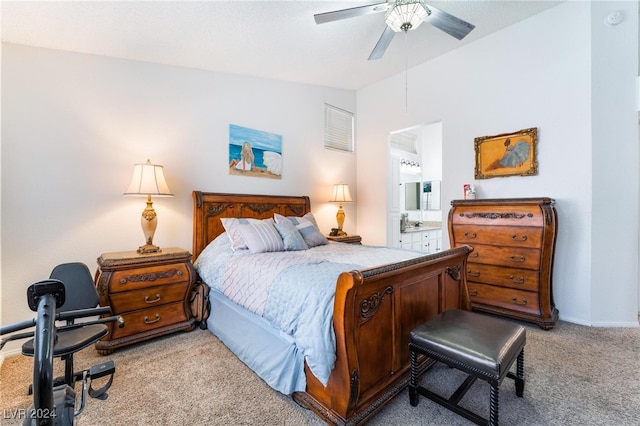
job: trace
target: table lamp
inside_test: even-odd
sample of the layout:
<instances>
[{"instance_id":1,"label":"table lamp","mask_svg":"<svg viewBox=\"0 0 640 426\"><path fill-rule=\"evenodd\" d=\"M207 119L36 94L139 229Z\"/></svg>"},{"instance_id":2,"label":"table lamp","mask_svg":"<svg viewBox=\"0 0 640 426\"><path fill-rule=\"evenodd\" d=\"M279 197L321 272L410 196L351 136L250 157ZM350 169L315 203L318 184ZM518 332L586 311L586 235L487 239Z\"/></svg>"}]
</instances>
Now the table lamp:
<instances>
[{"instance_id":1,"label":"table lamp","mask_svg":"<svg viewBox=\"0 0 640 426\"><path fill-rule=\"evenodd\" d=\"M353 201L351 197L348 185L340 183L334 185L333 190L331 197L329 201L332 202L339 202L339 207L336 216L338 227L337 235L341 236L348 235L342 229L344 223L345 217L345 213L343 209L343 202L351 202Z\"/></svg>"},{"instance_id":2,"label":"table lamp","mask_svg":"<svg viewBox=\"0 0 640 426\"><path fill-rule=\"evenodd\" d=\"M143 164L134 164L134 173L129 188L125 191L123 195L140 196L147 196L146 208L142 212L141 224L146 243L138 248L137 252L141 254L159 252L162 250L157 246L153 245L153 238L157 225L157 216L152 204L151 196L173 196L166 182L163 171L163 166L159 165L151 164L150 160Z\"/></svg>"}]
</instances>

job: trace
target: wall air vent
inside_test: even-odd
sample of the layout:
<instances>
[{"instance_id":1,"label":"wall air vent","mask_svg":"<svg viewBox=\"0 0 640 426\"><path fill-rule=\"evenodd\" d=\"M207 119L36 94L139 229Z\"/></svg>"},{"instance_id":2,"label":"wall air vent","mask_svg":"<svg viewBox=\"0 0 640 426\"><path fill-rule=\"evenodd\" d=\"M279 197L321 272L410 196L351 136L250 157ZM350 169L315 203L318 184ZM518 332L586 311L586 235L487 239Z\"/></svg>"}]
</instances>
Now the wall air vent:
<instances>
[{"instance_id":1,"label":"wall air vent","mask_svg":"<svg viewBox=\"0 0 640 426\"><path fill-rule=\"evenodd\" d=\"M390 137L391 148L405 152L414 154L418 154L417 145L417 136L410 133L405 132L401 133L393 134Z\"/></svg>"}]
</instances>

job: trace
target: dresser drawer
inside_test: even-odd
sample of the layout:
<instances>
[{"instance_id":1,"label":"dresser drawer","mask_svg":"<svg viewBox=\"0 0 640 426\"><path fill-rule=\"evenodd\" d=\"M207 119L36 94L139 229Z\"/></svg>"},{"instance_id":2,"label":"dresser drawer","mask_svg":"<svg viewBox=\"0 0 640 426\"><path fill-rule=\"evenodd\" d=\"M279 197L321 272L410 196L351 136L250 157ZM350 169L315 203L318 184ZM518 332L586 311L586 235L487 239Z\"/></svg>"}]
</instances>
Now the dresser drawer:
<instances>
[{"instance_id":1,"label":"dresser drawer","mask_svg":"<svg viewBox=\"0 0 640 426\"><path fill-rule=\"evenodd\" d=\"M185 300L189 285L188 281L181 283L162 286L149 287L144 289L115 293L110 296L110 305L113 312L125 313L131 311L152 307Z\"/></svg>"},{"instance_id":2,"label":"dresser drawer","mask_svg":"<svg viewBox=\"0 0 640 426\"><path fill-rule=\"evenodd\" d=\"M534 270L521 269L479 264L475 263L468 263L466 273L468 282L475 282L493 284L499 286L531 291L538 291L539 287L539 272Z\"/></svg>"},{"instance_id":3,"label":"dresser drawer","mask_svg":"<svg viewBox=\"0 0 640 426\"><path fill-rule=\"evenodd\" d=\"M471 246L475 249L469 256L468 260L469 262L520 268L527 269L538 270L540 265L541 251L536 249L509 247L497 247L477 244Z\"/></svg>"},{"instance_id":4,"label":"dresser drawer","mask_svg":"<svg viewBox=\"0 0 640 426\"><path fill-rule=\"evenodd\" d=\"M462 225L454 229L454 236L456 243L473 245L476 244L488 244L515 247L539 248L542 243L542 238L543 230L540 228L522 227L506 226L487 226L483 227L475 225Z\"/></svg>"},{"instance_id":5,"label":"dresser drawer","mask_svg":"<svg viewBox=\"0 0 640 426\"><path fill-rule=\"evenodd\" d=\"M531 314L539 314L540 312L538 293L519 290L478 283L469 283L469 292L472 303L485 304L501 308L524 312Z\"/></svg>"},{"instance_id":6,"label":"dresser drawer","mask_svg":"<svg viewBox=\"0 0 640 426\"><path fill-rule=\"evenodd\" d=\"M540 205L501 205L495 204L493 205L463 205L457 206L451 220L454 225L462 225L469 224L487 226L491 225L510 226L523 226L540 227L544 226Z\"/></svg>"},{"instance_id":7,"label":"dresser drawer","mask_svg":"<svg viewBox=\"0 0 640 426\"><path fill-rule=\"evenodd\" d=\"M190 271L188 267L185 263L177 263L150 267L146 267L134 268L126 270L114 271L110 281L111 281L110 293L133 290L155 286L190 281Z\"/></svg>"},{"instance_id":8,"label":"dresser drawer","mask_svg":"<svg viewBox=\"0 0 640 426\"><path fill-rule=\"evenodd\" d=\"M184 305L184 301L178 302L121 314L125 323L124 328L112 327L112 335L108 336L111 341L120 338L145 332L184 321L188 319L185 313Z\"/></svg>"}]
</instances>

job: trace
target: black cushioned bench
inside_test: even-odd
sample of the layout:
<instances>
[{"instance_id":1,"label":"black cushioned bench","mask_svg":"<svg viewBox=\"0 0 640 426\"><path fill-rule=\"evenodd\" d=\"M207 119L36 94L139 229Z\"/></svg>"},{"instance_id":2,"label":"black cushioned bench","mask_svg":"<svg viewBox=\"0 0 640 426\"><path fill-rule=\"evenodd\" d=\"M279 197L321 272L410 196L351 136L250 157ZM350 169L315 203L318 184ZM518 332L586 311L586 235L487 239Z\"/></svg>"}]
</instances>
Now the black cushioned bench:
<instances>
[{"instance_id":1,"label":"black cushioned bench","mask_svg":"<svg viewBox=\"0 0 640 426\"><path fill-rule=\"evenodd\" d=\"M409 386L410 404L416 407L420 394L480 425L498 425L499 403L499 386L505 376L515 380L516 395L522 398L524 387L524 348L526 341L526 333L524 327L505 320L467 311L453 309L443 312L435 318L415 328L410 334L411 377ZM418 384L419 365L417 360L420 353L432 359L467 373L468 377L448 400ZM458 404L477 378L490 383L490 407L488 419L483 418ZM511 365L517 360L516 374L510 372Z\"/></svg>"}]
</instances>

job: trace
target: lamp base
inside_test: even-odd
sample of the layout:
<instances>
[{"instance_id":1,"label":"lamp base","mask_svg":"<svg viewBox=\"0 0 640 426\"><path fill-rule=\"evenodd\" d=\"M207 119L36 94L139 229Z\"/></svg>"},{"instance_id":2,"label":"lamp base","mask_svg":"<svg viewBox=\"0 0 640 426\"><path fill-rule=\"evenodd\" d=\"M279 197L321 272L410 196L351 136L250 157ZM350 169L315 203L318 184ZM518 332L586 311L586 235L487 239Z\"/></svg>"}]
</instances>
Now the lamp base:
<instances>
[{"instance_id":1,"label":"lamp base","mask_svg":"<svg viewBox=\"0 0 640 426\"><path fill-rule=\"evenodd\" d=\"M152 204L151 197L152 196L148 195L146 207L142 213L141 220L141 224L144 236L145 236L146 244L138 248L137 253L141 254L152 253L156 253L162 251L159 247L152 244L153 238L157 225L157 216Z\"/></svg>"},{"instance_id":2,"label":"lamp base","mask_svg":"<svg viewBox=\"0 0 640 426\"><path fill-rule=\"evenodd\" d=\"M154 253L158 253L162 251L159 247L151 244L147 244L143 246L141 246L137 249L137 253L142 254Z\"/></svg>"},{"instance_id":3,"label":"lamp base","mask_svg":"<svg viewBox=\"0 0 640 426\"><path fill-rule=\"evenodd\" d=\"M342 203L340 203L339 206L336 216L338 226L337 231L337 236L346 236L347 234L342 229L346 215L342 207Z\"/></svg>"}]
</instances>

